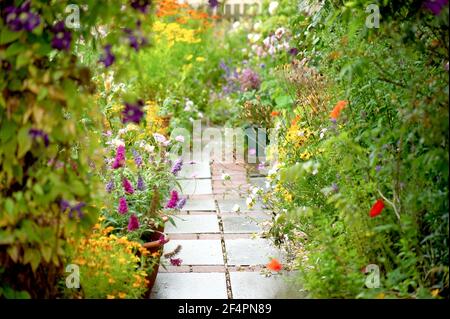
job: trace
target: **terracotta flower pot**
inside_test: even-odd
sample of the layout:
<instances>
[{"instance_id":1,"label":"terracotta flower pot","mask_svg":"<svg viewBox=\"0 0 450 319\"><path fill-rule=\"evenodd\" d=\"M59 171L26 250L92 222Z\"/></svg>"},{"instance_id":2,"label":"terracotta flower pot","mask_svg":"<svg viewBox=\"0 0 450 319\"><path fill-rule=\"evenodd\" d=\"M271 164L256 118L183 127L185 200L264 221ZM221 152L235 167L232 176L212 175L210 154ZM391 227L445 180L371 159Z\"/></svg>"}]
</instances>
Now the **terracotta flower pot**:
<instances>
[{"instance_id":1,"label":"terracotta flower pot","mask_svg":"<svg viewBox=\"0 0 450 319\"><path fill-rule=\"evenodd\" d=\"M165 227L164 224L153 233L151 237L151 241L144 243L143 247L147 248L152 254L158 252L159 252L159 255L151 273L148 277L149 282L147 286L147 290L145 296L147 298L149 298L151 292L156 280L159 269L161 256L162 257L164 244L159 241L160 234L164 232ZM168 221L168 217L164 216L163 219L164 223ZM167 238L166 242L171 239Z\"/></svg>"}]
</instances>

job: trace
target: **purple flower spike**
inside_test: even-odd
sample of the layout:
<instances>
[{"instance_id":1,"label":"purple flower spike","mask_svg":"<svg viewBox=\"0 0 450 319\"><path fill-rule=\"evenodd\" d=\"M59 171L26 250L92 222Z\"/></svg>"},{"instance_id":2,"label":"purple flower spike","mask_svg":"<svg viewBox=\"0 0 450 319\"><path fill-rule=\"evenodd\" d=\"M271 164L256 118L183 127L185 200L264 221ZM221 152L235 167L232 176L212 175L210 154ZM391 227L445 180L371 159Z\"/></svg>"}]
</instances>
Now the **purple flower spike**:
<instances>
[{"instance_id":1,"label":"purple flower spike","mask_svg":"<svg viewBox=\"0 0 450 319\"><path fill-rule=\"evenodd\" d=\"M71 207L68 201L66 200L61 200L60 203L60 208L61 212L64 212Z\"/></svg>"},{"instance_id":2,"label":"purple flower spike","mask_svg":"<svg viewBox=\"0 0 450 319\"><path fill-rule=\"evenodd\" d=\"M209 6L212 8L216 8L219 4L218 0L208 0Z\"/></svg>"},{"instance_id":3,"label":"purple flower spike","mask_svg":"<svg viewBox=\"0 0 450 319\"><path fill-rule=\"evenodd\" d=\"M143 180L142 176L139 175L138 177L137 184L137 189L141 191L144 191L145 190L145 186L144 179Z\"/></svg>"},{"instance_id":4,"label":"purple flower spike","mask_svg":"<svg viewBox=\"0 0 450 319\"><path fill-rule=\"evenodd\" d=\"M138 124L144 115L144 113L142 110L144 103L142 100L138 100L136 104L126 103L125 104L125 108L122 113L123 117L122 122L125 123L132 122Z\"/></svg>"},{"instance_id":5,"label":"purple flower spike","mask_svg":"<svg viewBox=\"0 0 450 319\"><path fill-rule=\"evenodd\" d=\"M77 212L79 218L81 218L83 217L83 213L82 213L81 209L87 205L83 202L81 202L71 208L69 215L70 218L73 212Z\"/></svg>"},{"instance_id":6,"label":"purple flower spike","mask_svg":"<svg viewBox=\"0 0 450 319\"><path fill-rule=\"evenodd\" d=\"M187 200L186 198L182 198L182 200L181 198L177 204L176 209L181 210L185 205Z\"/></svg>"},{"instance_id":7,"label":"purple flower spike","mask_svg":"<svg viewBox=\"0 0 450 319\"><path fill-rule=\"evenodd\" d=\"M127 194L132 194L134 193L134 189L129 180L125 178L124 178L122 182L122 183L124 190Z\"/></svg>"},{"instance_id":8,"label":"purple flower spike","mask_svg":"<svg viewBox=\"0 0 450 319\"><path fill-rule=\"evenodd\" d=\"M124 166L125 162L125 148L123 145L119 145L116 152L116 156L112 165L112 168L115 169Z\"/></svg>"},{"instance_id":9,"label":"purple flower spike","mask_svg":"<svg viewBox=\"0 0 450 319\"><path fill-rule=\"evenodd\" d=\"M140 11L145 14L148 12L148 8L151 4L151 1L149 0L131 0L130 4L133 9Z\"/></svg>"},{"instance_id":10,"label":"purple flower spike","mask_svg":"<svg viewBox=\"0 0 450 319\"><path fill-rule=\"evenodd\" d=\"M259 89L260 85L261 82L259 77L258 74L251 69L247 68L243 70L243 71L239 78L239 79L241 86L241 90L244 91L255 90Z\"/></svg>"},{"instance_id":11,"label":"purple flower spike","mask_svg":"<svg viewBox=\"0 0 450 319\"><path fill-rule=\"evenodd\" d=\"M111 50L112 46L108 44L104 48L104 53L101 57L99 62L103 63L105 67L108 67L112 65L115 61L115 56L112 52Z\"/></svg>"},{"instance_id":12,"label":"purple flower spike","mask_svg":"<svg viewBox=\"0 0 450 319\"><path fill-rule=\"evenodd\" d=\"M142 158L137 151L133 149L132 151L135 163L137 166L141 166L143 162L142 159Z\"/></svg>"},{"instance_id":13,"label":"purple flower spike","mask_svg":"<svg viewBox=\"0 0 450 319\"><path fill-rule=\"evenodd\" d=\"M177 205L179 200L179 196L177 191L175 190L174 189L171 193L171 197L168 202L166 206L166 208L170 208L171 209L176 208Z\"/></svg>"},{"instance_id":14,"label":"purple flower spike","mask_svg":"<svg viewBox=\"0 0 450 319\"><path fill-rule=\"evenodd\" d=\"M33 129L33 128L29 130L29 134L34 140L38 140L36 139L40 138L43 140L45 147L48 147L49 145L49 140L48 133L47 135L44 131L37 129Z\"/></svg>"},{"instance_id":15,"label":"purple flower spike","mask_svg":"<svg viewBox=\"0 0 450 319\"><path fill-rule=\"evenodd\" d=\"M440 15L440 14L444 7L448 4L448 0L427 0L423 2L424 7L428 10L430 11L436 16Z\"/></svg>"},{"instance_id":16,"label":"purple flower spike","mask_svg":"<svg viewBox=\"0 0 450 319\"><path fill-rule=\"evenodd\" d=\"M120 214L124 214L128 212L128 206L125 198L123 197L119 199L119 206L118 211Z\"/></svg>"},{"instance_id":17,"label":"purple flower spike","mask_svg":"<svg viewBox=\"0 0 450 319\"><path fill-rule=\"evenodd\" d=\"M111 193L114 188L114 180L111 179L108 183L107 183L105 188L108 193Z\"/></svg>"},{"instance_id":18,"label":"purple flower spike","mask_svg":"<svg viewBox=\"0 0 450 319\"><path fill-rule=\"evenodd\" d=\"M63 51L68 51L70 48L71 44L72 36L71 32L67 30L65 26L64 21L60 21L54 25L52 29L54 36L51 42L52 47L58 50Z\"/></svg>"},{"instance_id":19,"label":"purple flower spike","mask_svg":"<svg viewBox=\"0 0 450 319\"><path fill-rule=\"evenodd\" d=\"M179 158L174 164L172 167L171 172L173 175L174 173L175 177L182 168L183 162L181 158Z\"/></svg>"},{"instance_id":20,"label":"purple flower spike","mask_svg":"<svg viewBox=\"0 0 450 319\"><path fill-rule=\"evenodd\" d=\"M172 266L181 266L182 262L182 259L178 258L170 258L170 262Z\"/></svg>"},{"instance_id":21,"label":"purple flower spike","mask_svg":"<svg viewBox=\"0 0 450 319\"><path fill-rule=\"evenodd\" d=\"M135 214L132 214L129 219L128 227L128 231L133 231L139 228L139 221Z\"/></svg>"}]
</instances>

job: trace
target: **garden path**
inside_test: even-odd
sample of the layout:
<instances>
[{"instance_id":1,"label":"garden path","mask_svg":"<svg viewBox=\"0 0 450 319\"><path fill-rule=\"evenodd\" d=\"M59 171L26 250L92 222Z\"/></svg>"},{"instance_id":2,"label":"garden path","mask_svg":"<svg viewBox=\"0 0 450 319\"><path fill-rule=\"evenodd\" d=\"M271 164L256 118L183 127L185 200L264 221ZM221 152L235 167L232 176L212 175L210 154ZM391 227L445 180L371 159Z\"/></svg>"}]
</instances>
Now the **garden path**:
<instances>
[{"instance_id":1,"label":"garden path","mask_svg":"<svg viewBox=\"0 0 450 319\"><path fill-rule=\"evenodd\" d=\"M165 245L164 254L172 251L180 244L181 250L176 257L182 259L182 265L161 267L150 298L162 299L252 299L297 298L301 297L289 280L290 274L284 271L275 275L267 277L260 273L273 256L284 261L280 251L271 245L270 241L259 236L262 230L260 225L270 218L270 212L263 209L259 202L251 211L246 208L245 194L251 184L260 185L264 183L264 176L248 177L244 161L237 161L232 164L224 164L207 160L200 163L185 164L179 176L183 194L189 198L181 213L176 216L176 227L168 223L166 229L170 242ZM222 181L222 173L231 175L231 180ZM240 206L240 213L232 210L236 203Z\"/></svg>"}]
</instances>

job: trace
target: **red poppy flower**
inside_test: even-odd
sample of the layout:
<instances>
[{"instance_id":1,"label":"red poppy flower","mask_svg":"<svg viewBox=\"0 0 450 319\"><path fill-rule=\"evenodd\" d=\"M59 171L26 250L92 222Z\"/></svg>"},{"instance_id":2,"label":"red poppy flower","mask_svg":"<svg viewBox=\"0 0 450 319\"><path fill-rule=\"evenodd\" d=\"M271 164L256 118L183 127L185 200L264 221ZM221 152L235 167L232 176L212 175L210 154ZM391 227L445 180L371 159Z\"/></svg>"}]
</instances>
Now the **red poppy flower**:
<instances>
[{"instance_id":1,"label":"red poppy flower","mask_svg":"<svg viewBox=\"0 0 450 319\"><path fill-rule=\"evenodd\" d=\"M275 117L279 115L281 113L277 111L272 111L271 114L272 117Z\"/></svg>"},{"instance_id":2,"label":"red poppy flower","mask_svg":"<svg viewBox=\"0 0 450 319\"><path fill-rule=\"evenodd\" d=\"M281 270L282 269L282 265L277 259L273 258L266 266L269 270L275 271L277 272Z\"/></svg>"},{"instance_id":3,"label":"red poppy flower","mask_svg":"<svg viewBox=\"0 0 450 319\"><path fill-rule=\"evenodd\" d=\"M372 218L377 216L381 213L385 206L383 201L380 199L378 199L374 205L372 207L370 211L370 217Z\"/></svg>"}]
</instances>

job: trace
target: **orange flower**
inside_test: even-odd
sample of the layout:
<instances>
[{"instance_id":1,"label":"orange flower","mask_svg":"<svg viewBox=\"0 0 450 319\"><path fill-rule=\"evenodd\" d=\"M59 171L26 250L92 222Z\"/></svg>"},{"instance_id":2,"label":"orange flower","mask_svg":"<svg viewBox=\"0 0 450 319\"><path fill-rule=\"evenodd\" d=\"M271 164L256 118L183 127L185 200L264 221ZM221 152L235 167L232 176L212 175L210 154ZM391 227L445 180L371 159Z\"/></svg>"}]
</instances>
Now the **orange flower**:
<instances>
[{"instance_id":1,"label":"orange flower","mask_svg":"<svg viewBox=\"0 0 450 319\"><path fill-rule=\"evenodd\" d=\"M342 110L347 106L348 102L349 101L342 100L338 102L337 103L333 109L330 114L330 118L335 120L339 117Z\"/></svg>"},{"instance_id":2,"label":"orange flower","mask_svg":"<svg viewBox=\"0 0 450 319\"><path fill-rule=\"evenodd\" d=\"M297 124L301 119L300 115L298 115L292 120L291 125L293 126L297 125Z\"/></svg>"},{"instance_id":3,"label":"orange flower","mask_svg":"<svg viewBox=\"0 0 450 319\"><path fill-rule=\"evenodd\" d=\"M275 117L279 115L281 113L278 111L272 111L271 114L272 117Z\"/></svg>"},{"instance_id":4,"label":"orange flower","mask_svg":"<svg viewBox=\"0 0 450 319\"><path fill-rule=\"evenodd\" d=\"M266 266L269 270L278 272L279 271L282 269L282 265L276 258L272 258L271 260Z\"/></svg>"}]
</instances>

